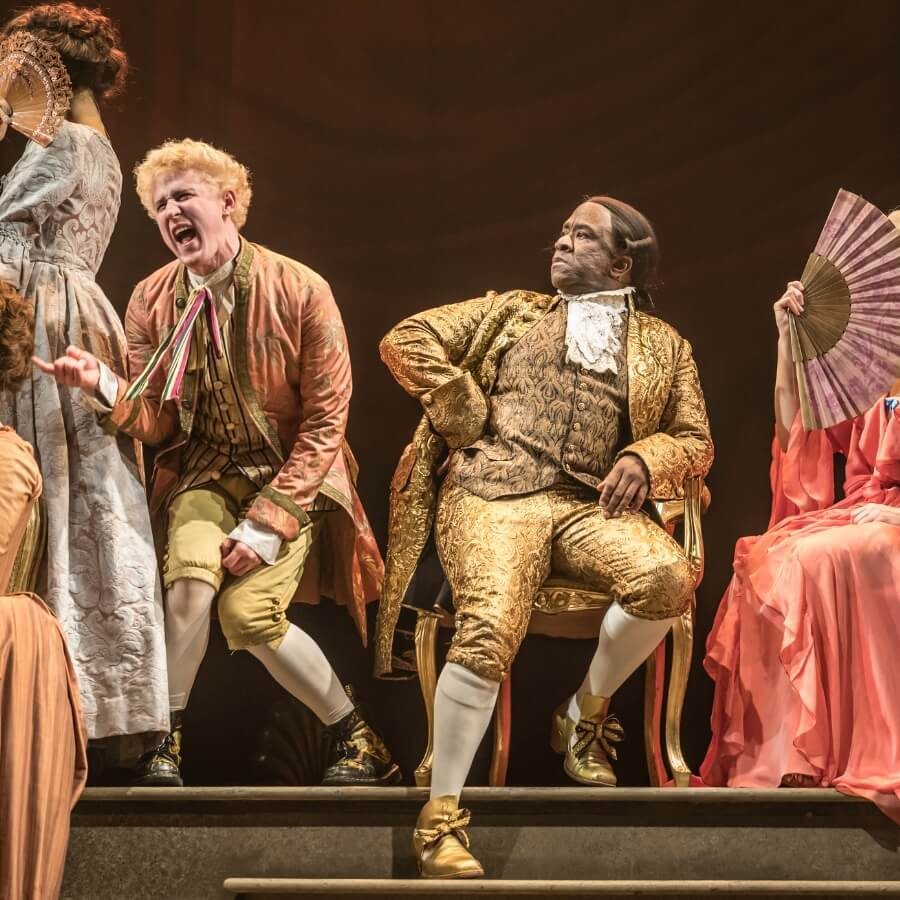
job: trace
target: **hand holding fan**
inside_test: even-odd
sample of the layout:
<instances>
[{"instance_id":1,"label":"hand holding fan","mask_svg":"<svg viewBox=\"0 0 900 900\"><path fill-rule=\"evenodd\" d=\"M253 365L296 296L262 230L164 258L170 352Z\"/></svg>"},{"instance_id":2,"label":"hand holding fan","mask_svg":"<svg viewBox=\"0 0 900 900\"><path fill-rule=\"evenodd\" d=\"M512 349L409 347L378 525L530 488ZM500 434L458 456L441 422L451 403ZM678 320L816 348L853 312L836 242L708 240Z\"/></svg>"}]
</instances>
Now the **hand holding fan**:
<instances>
[{"instance_id":1,"label":"hand holding fan","mask_svg":"<svg viewBox=\"0 0 900 900\"><path fill-rule=\"evenodd\" d=\"M881 211L854 193L840 190L801 277L804 288L804 311L798 316L789 316L792 350L799 391L802 421L806 430L825 428L862 414L883 394L900 372L900 232Z\"/></svg>"},{"instance_id":2,"label":"hand holding fan","mask_svg":"<svg viewBox=\"0 0 900 900\"><path fill-rule=\"evenodd\" d=\"M45 147L52 141L67 113L72 95L71 85L68 73L58 54L48 45L27 32L18 30L0 44L0 141L9 126Z\"/></svg>"}]
</instances>

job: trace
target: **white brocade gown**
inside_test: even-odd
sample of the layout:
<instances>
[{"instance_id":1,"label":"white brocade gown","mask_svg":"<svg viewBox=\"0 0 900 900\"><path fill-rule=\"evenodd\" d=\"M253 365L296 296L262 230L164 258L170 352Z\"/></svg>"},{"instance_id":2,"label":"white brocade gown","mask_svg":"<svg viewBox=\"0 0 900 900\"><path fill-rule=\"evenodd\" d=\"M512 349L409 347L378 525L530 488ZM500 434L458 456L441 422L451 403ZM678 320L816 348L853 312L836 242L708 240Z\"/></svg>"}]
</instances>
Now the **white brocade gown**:
<instances>
[{"instance_id":1,"label":"white brocade gown","mask_svg":"<svg viewBox=\"0 0 900 900\"><path fill-rule=\"evenodd\" d=\"M60 385L37 369L16 395L0 394L0 418L34 446L43 476L47 531L46 571L41 586L46 601L61 622L77 674L89 738L168 731L169 726L162 600L148 510L134 442L125 436L106 434L78 391ZM119 317L94 279L115 226L123 178L110 142L86 126L65 122L53 143L45 149L30 140L23 155L3 180L0 195L0 276L35 303L35 353L49 360L63 354L68 343L88 349L120 375L126 374L126 341Z\"/></svg>"}]
</instances>

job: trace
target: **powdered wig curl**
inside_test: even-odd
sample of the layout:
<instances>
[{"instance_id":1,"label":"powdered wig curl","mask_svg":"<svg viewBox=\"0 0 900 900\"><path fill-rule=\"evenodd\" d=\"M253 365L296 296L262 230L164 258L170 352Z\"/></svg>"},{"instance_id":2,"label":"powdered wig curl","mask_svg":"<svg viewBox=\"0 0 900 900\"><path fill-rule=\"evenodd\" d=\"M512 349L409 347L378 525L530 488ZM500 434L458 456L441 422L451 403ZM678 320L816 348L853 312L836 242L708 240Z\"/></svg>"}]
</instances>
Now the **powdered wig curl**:
<instances>
[{"instance_id":1,"label":"powdered wig curl","mask_svg":"<svg viewBox=\"0 0 900 900\"><path fill-rule=\"evenodd\" d=\"M237 228L242 228L246 221L252 196L249 171L231 155L204 142L188 139L168 141L149 152L134 171L138 196L151 218L155 218L153 195L155 182L163 174L193 170L202 175L220 191L233 191L236 202L231 218Z\"/></svg>"},{"instance_id":2,"label":"powdered wig curl","mask_svg":"<svg viewBox=\"0 0 900 900\"><path fill-rule=\"evenodd\" d=\"M8 390L15 391L31 372L31 358L34 346L34 317L33 304L25 299L7 282L0 280L0 391Z\"/></svg>"}]
</instances>

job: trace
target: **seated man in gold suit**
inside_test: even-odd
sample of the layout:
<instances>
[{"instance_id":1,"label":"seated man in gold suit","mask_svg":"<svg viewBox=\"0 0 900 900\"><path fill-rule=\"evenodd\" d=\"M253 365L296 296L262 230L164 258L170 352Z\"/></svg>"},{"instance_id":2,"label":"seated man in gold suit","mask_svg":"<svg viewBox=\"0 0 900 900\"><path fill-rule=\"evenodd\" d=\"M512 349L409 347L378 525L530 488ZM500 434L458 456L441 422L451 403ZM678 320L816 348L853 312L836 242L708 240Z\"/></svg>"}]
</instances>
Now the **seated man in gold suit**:
<instances>
[{"instance_id":1,"label":"seated man in gold suit","mask_svg":"<svg viewBox=\"0 0 900 900\"><path fill-rule=\"evenodd\" d=\"M609 713L610 697L651 652L690 602L695 576L680 546L641 509L648 498L677 496L687 476L706 474L713 456L705 406L690 346L671 326L644 312L656 274L659 245L649 221L631 206L609 197L592 197L573 210L556 242L550 272L555 295L516 290L432 309L401 322L382 340L381 356L399 383L423 404L425 414L393 477L386 581L379 617L376 669L390 669L391 646L399 609L434 522L438 552L456 603L456 631L437 688L432 796L420 814L413 840L421 873L427 877L476 877L483 874L464 830L471 814L458 808L458 799L476 751L489 722L498 691L528 627L532 601L551 569L616 597L602 624L598 647L580 689L554 714L557 749L565 753L565 771L580 784L613 786L616 782L605 748L623 733ZM450 452L442 485L437 480L447 448Z\"/></svg>"},{"instance_id":2,"label":"seated man in gold suit","mask_svg":"<svg viewBox=\"0 0 900 900\"><path fill-rule=\"evenodd\" d=\"M32 448L10 428L0 423L0 898L49 898L59 896L68 839L70 812L86 781L86 742L77 683L61 627L46 605L32 593L7 593L16 558L33 507L41 492L41 479ZM33 303L20 296L8 283L0 280L0 391L15 391L30 373L33 342Z\"/></svg>"}]
</instances>

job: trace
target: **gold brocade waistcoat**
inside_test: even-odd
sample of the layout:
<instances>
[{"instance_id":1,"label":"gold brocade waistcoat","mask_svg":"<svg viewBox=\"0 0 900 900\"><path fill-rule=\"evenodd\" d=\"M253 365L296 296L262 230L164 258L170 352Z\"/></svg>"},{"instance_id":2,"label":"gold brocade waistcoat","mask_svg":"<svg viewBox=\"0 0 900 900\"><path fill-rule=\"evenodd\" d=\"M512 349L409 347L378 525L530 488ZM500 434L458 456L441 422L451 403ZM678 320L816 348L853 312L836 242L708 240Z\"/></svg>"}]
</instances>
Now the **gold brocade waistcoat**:
<instances>
[{"instance_id":1,"label":"gold brocade waistcoat","mask_svg":"<svg viewBox=\"0 0 900 900\"><path fill-rule=\"evenodd\" d=\"M544 489L567 475L595 488L611 467L617 453L630 438L627 401L627 371L625 345L626 319L622 316L617 372L598 373L567 363L565 339L568 306L563 301L531 330L504 356L490 400L490 417L484 435L474 444L454 454L450 477L469 491L486 500Z\"/></svg>"}]
</instances>

